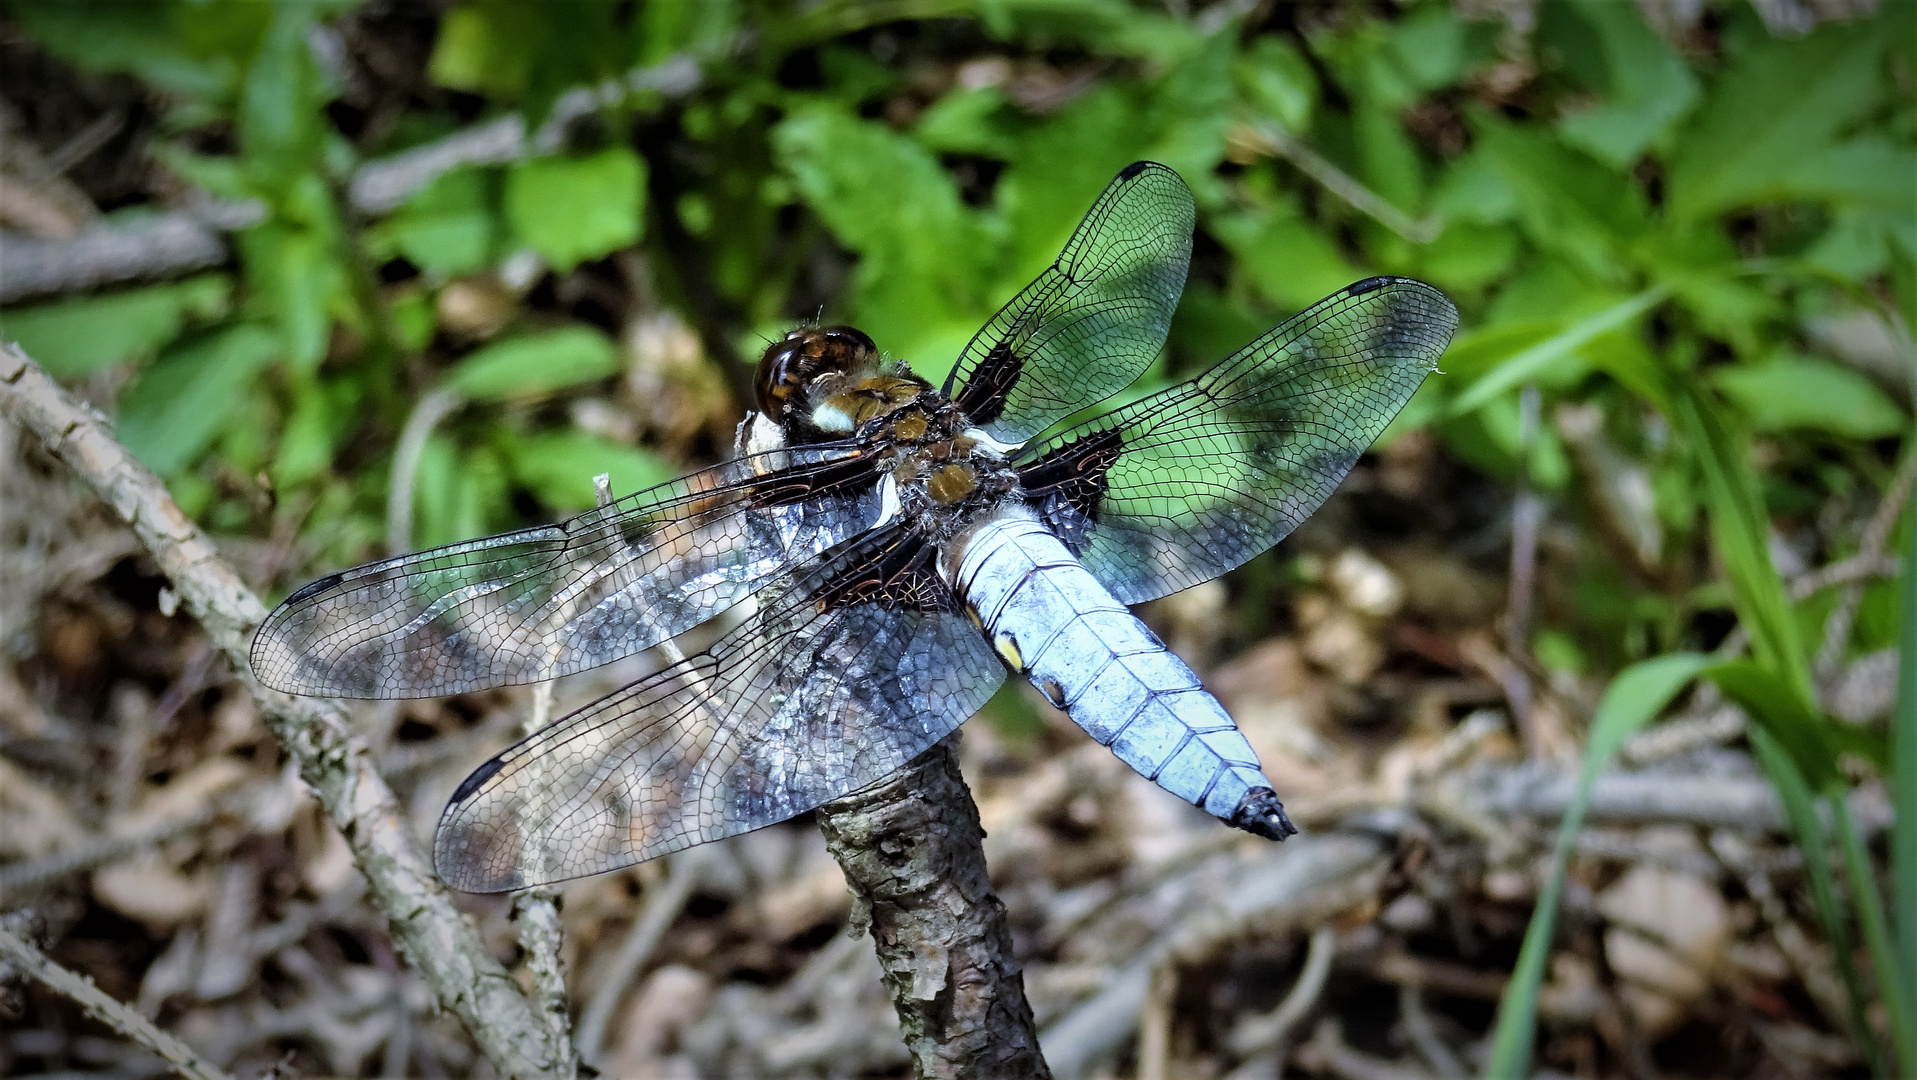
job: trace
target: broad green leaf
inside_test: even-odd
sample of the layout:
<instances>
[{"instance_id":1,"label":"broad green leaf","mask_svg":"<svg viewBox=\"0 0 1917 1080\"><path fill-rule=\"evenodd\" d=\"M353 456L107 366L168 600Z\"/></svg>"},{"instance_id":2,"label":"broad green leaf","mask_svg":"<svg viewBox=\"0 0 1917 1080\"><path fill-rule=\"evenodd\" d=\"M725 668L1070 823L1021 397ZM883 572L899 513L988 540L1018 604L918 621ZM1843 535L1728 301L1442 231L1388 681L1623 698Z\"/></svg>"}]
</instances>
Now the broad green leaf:
<instances>
[{"instance_id":1,"label":"broad green leaf","mask_svg":"<svg viewBox=\"0 0 1917 1080\"><path fill-rule=\"evenodd\" d=\"M614 493L624 494L671 480L676 471L655 453L579 432L563 432L530 437L513 442L509 452L514 479L539 497L548 506L561 510L582 510L595 505L594 476L609 473Z\"/></svg>"},{"instance_id":2,"label":"broad green leaf","mask_svg":"<svg viewBox=\"0 0 1917 1080\"><path fill-rule=\"evenodd\" d=\"M804 200L839 242L859 255L849 315L887 351L911 360L921 374L936 381L985 313L984 279L998 245L977 214L964 205L952 180L926 148L880 124L866 121L832 106L810 105L796 109L773 131L772 143L780 164Z\"/></svg>"},{"instance_id":3,"label":"broad green leaf","mask_svg":"<svg viewBox=\"0 0 1917 1080\"><path fill-rule=\"evenodd\" d=\"M116 430L121 440L133 454L164 478L184 468L212 443L241 401L246 386L281 354L282 346L276 336L257 324L244 323L169 349L131 384L120 401Z\"/></svg>"},{"instance_id":4,"label":"broad green leaf","mask_svg":"<svg viewBox=\"0 0 1917 1080\"><path fill-rule=\"evenodd\" d=\"M307 32L324 10L306 3L278 4L257 52L250 60L237 112L237 125L243 151L250 166L269 186L278 187L289 183L312 164L330 127L321 108L331 96L307 42Z\"/></svg>"},{"instance_id":5,"label":"broad green leaf","mask_svg":"<svg viewBox=\"0 0 1917 1080\"><path fill-rule=\"evenodd\" d=\"M1596 709L1587 741L1578 786L1558 829L1550 873L1544 882L1511 979L1500 1002L1486 1077L1518 1077L1530 1075L1538 998L1550 949L1567 866L1597 778L1627 738L1651 721L1711 660L1702 654L1680 653L1639 662L1619 673L1606 690Z\"/></svg>"},{"instance_id":6,"label":"broad green leaf","mask_svg":"<svg viewBox=\"0 0 1917 1080\"><path fill-rule=\"evenodd\" d=\"M1904 430L1910 421L1890 398L1869 379L1849 368L1829 362L1804 358L1782 358L1758 365L1719 367L1712 372L1713 382L1744 410L1756 431L1812 429L1857 439L1882 438Z\"/></svg>"},{"instance_id":7,"label":"broad green leaf","mask_svg":"<svg viewBox=\"0 0 1917 1080\"><path fill-rule=\"evenodd\" d=\"M1625 249L1648 229L1649 209L1641 190L1627 178L1595 164L1586 155L1540 133L1480 114L1478 125L1482 147L1517 198L1518 219L1538 248L1559 253L1589 274L1608 281L1623 278Z\"/></svg>"},{"instance_id":8,"label":"broad green leaf","mask_svg":"<svg viewBox=\"0 0 1917 1080\"><path fill-rule=\"evenodd\" d=\"M1541 375L1596 337L1626 326L1662 301L1667 293L1660 287L1655 287L1583 319L1547 339L1520 351L1494 368L1461 394L1452 404L1452 414L1460 415L1478 408L1507 391L1528 382L1536 381Z\"/></svg>"},{"instance_id":9,"label":"broad green leaf","mask_svg":"<svg viewBox=\"0 0 1917 1080\"><path fill-rule=\"evenodd\" d=\"M1006 93L995 85L974 89L958 89L946 94L931 105L920 117L913 129L914 136L924 146L940 152L974 154L1001 159L1011 157L1014 146L1012 107Z\"/></svg>"},{"instance_id":10,"label":"broad green leaf","mask_svg":"<svg viewBox=\"0 0 1917 1080\"><path fill-rule=\"evenodd\" d=\"M299 485L323 473L331 465L338 443L354 425L361 388L357 381L340 380L331 384L308 383L297 389L293 409L281 432L271 468L271 478L276 488L285 489Z\"/></svg>"},{"instance_id":11,"label":"broad green leaf","mask_svg":"<svg viewBox=\"0 0 1917 1080\"><path fill-rule=\"evenodd\" d=\"M231 96L240 79L239 52L222 50L214 43L183 32L181 6L162 2L126 3L122 0L12 0L7 11L22 23L34 40L83 68L104 72L127 71L168 91L203 99L219 99ZM272 13L266 5L221 4L222 12L238 32L256 37Z\"/></svg>"},{"instance_id":12,"label":"broad green leaf","mask_svg":"<svg viewBox=\"0 0 1917 1080\"><path fill-rule=\"evenodd\" d=\"M333 315L347 304L347 271L340 261L341 251L324 232L271 220L242 232L237 240L257 293L255 299L258 311L273 317L284 339L287 358L298 369L311 372L325 355L330 339Z\"/></svg>"},{"instance_id":13,"label":"broad green leaf","mask_svg":"<svg viewBox=\"0 0 1917 1080\"><path fill-rule=\"evenodd\" d=\"M1471 58L1472 47L1470 30L1455 12L1444 6L1425 6L1407 15L1393 26L1390 41L1389 54L1411 85L1419 91L1429 91L1450 85L1462 75Z\"/></svg>"},{"instance_id":14,"label":"broad green leaf","mask_svg":"<svg viewBox=\"0 0 1917 1080\"><path fill-rule=\"evenodd\" d=\"M645 197L645 165L627 146L613 146L583 157L559 156L536 158L513 165L507 176L504 199L505 215L518 239L544 257L556 269L565 272L585 260L599 258L639 240Z\"/></svg>"},{"instance_id":15,"label":"broad green leaf","mask_svg":"<svg viewBox=\"0 0 1917 1080\"><path fill-rule=\"evenodd\" d=\"M1304 55L1285 38L1273 35L1262 35L1253 39L1241 52L1234 66L1237 87L1246 104L1261 114L1275 120L1294 135L1308 132L1320 92L1318 79Z\"/></svg>"},{"instance_id":16,"label":"broad green leaf","mask_svg":"<svg viewBox=\"0 0 1917 1080\"><path fill-rule=\"evenodd\" d=\"M1265 208L1222 215L1208 222L1209 229L1235 257L1239 269L1262 296L1284 310L1298 311L1364 275L1347 261L1340 247L1304 215L1295 198L1288 196Z\"/></svg>"},{"instance_id":17,"label":"broad green leaf","mask_svg":"<svg viewBox=\"0 0 1917 1080\"><path fill-rule=\"evenodd\" d=\"M1604 96L1602 103L1564 117L1557 125L1564 140L1617 169L1628 166L1697 101L1698 83L1681 57L1644 20L1637 6L1608 0L1565 0L1542 6L1539 35L1562 52L1572 73Z\"/></svg>"},{"instance_id":18,"label":"broad green leaf","mask_svg":"<svg viewBox=\"0 0 1917 1080\"><path fill-rule=\"evenodd\" d=\"M476 169L460 169L445 174L411 197L396 213L366 231L367 242L379 259L400 255L429 275L447 277L475 272L486 266L496 245L497 221L494 209L497 187L492 173Z\"/></svg>"},{"instance_id":19,"label":"broad green leaf","mask_svg":"<svg viewBox=\"0 0 1917 1080\"><path fill-rule=\"evenodd\" d=\"M601 332L586 326L574 326L509 338L490 344L460 360L447 374L442 386L470 400L491 400L539 395L562 388L604 378L618 372L621 360L614 343Z\"/></svg>"},{"instance_id":20,"label":"broad green leaf","mask_svg":"<svg viewBox=\"0 0 1917 1080\"><path fill-rule=\"evenodd\" d=\"M1884 38L1874 23L1862 20L1851 24L1828 23L1802 38L1778 38L1761 41L1721 76L1675 146L1668 173L1669 210L1675 218L1696 218L1791 191L1791 178L1810 167L1805 162L1819 155L1839 130L1873 106L1880 94L1879 58Z\"/></svg>"},{"instance_id":21,"label":"broad green leaf","mask_svg":"<svg viewBox=\"0 0 1917 1080\"><path fill-rule=\"evenodd\" d=\"M142 362L176 337L187 323L211 320L226 313L230 283L224 275L205 275L184 281L95 296L81 297L0 312L0 337L14 340L48 372L62 378L85 376L112 364Z\"/></svg>"}]
</instances>

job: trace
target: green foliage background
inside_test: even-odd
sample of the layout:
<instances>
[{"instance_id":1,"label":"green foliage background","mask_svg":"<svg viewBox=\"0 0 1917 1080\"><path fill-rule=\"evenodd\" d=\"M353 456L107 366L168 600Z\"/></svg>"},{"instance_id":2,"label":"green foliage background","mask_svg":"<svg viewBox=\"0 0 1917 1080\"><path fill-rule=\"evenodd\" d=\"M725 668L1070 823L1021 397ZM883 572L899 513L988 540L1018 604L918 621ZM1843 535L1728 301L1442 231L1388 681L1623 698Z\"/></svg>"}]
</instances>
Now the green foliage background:
<instances>
[{"instance_id":1,"label":"green foliage background","mask_svg":"<svg viewBox=\"0 0 1917 1080\"><path fill-rule=\"evenodd\" d=\"M1611 724L1641 724L1700 670L1759 720L1760 758L1784 792L1802 792L1799 835L1811 851L1844 842L1842 756L1885 769L1894 751L1884 733L1836 724L1817 710L1805 642L1821 638L1828 600L1789 601L1772 560L1772 532L1802 531L1824 506L1870 504L1887 484L1911 428L1908 327L1917 323L1917 5L1887 0L1878 16L1776 34L1743 2L1710 3L1698 28L1661 33L1625 0L1542 0L1529 33L1428 0L1247 5L1101 0L949 0L456 2L437 18L422 86L373 124L342 121L343 73L314 42L357 14L355 2L8 0L4 11L37 42L83 70L133 74L165 102L156 154L179 179L217 198L257 201L264 213L235 236L236 263L202 277L0 311L0 329L56 374L117 388L117 428L191 512L221 532L300 537L302 564L333 567L382 554L393 455L412 406L436 389L465 403L422 450L412 541L444 542L589 505L595 472L630 491L724 447L709 443L634 445L568 423L567 404L607 392L626 362L618 319L566 299L568 283L642 275L655 304L681 313L720 370L711 394L735 396L759 341L808 316L853 322L936 379L987 314L1051 259L1093 195L1127 161L1156 158L1184 174L1200 205L1200 259L1165 357L1139 392L1213 361L1288 313L1369 273L1411 274L1444 287L1464 312L1464 331L1393 433L1428 426L1454 458L1504 484L1531 484L1591 531L1622 520L1628 536L1578 564L1574 598L1535 642L1541 662L1576 674L1661 662L1605 702ZM535 131L567 91L689 56L702 74L689 95L613 91L560 142L518 163L451 170L382 215L355 214L344 196L356 166L514 111ZM1860 1002L1897 991L1885 932L1917 937L1917 914L1899 897L1889 932L1867 860L1823 906L1827 929ZM506 313L483 333L447 328L445 289L505 280ZM1898 640L1897 585L1870 589L1846 650L1861 654ZM1814 330L1860 318L1893 328L1894 363L1871 367ZM1714 646L1708 615L1731 611L1751 633L1751 660L1714 666L1668 659ZM1909 1011L1899 1006L1874 1060L1915 1074ZM1575 441L1553 422L1561 406L1597 409L1598 436ZM1545 421L1526 437L1524 388L1536 387ZM1509 1055L1528 1051L1527 1019L1509 1016ZM1835 562L1857 538L1837 531L1814 554ZM1875 972L1855 970L1845 944L1860 934ZM1617 484L1650 497L1620 512Z\"/></svg>"}]
</instances>

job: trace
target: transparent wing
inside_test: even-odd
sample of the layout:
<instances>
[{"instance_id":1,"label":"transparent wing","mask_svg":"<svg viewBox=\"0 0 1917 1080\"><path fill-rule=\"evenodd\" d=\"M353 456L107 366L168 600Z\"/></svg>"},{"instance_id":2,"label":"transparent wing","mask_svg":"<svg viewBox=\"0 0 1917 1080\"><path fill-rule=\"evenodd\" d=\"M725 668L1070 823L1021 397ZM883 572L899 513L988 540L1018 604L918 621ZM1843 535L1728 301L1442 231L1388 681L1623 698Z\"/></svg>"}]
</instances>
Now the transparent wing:
<instances>
[{"instance_id":1,"label":"transparent wing","mask_svg":"<svg viewBox=\"0 0 1917 1080\"><path fill-rule=\"evenodd\" d=\"M442 816L435 841L435 865L446 883L466 891L497 892L607 871L685 847L778 822L879 780L940 739L982 706L1004 677L1004 668L974 625L955 611L941 583L923 572L930 559L898 559L907 546L892 529L767 586L776 598L709 649L556 722L487 762L461 785ZM895 586L910 574L915 560L919 572L908 589Z\"/></svg>"},{"instance_id":2,"label":"transparent wing","mask_svg":"<svg viewBox=\"0 0 1917 1080\"><path fill-rule=\"evenodd\" d=\"M1153 162L1137 162L1123 170L1110 184L1075 231L1057 261L994 315L965 348L943 388L975 423L1001 442L1021 443L1066 416L1109 397L1135 380L1160 351L1183 288L1190 256L1195 213L1190 192L1176 172Z\"/></svg>"},{"instance_id":3,"label":"transparent wing","mask_svg":"<svg viewBox=\"0 0 1917 1080\"><path fill-rule=\"evenodd\" d=\"M1032 450L1020 473L1029 501L1110 591L1126 604L1153 599L1213 578L1271 547L1317 509L1433 369L1457 325L1456 309L1440 291L1409 278L1375 278L1359 281L1283 323L1204 374L1065 432Z\"/></svg>"},{"instance_id":4,"label":"transparent wing","mask_svg":"<svg viewBox=\"0 0 1917 1080\"><path fill-rule=\"evenodd\" d=\"M866 529L879 517L869 449L833 444L744 457L632 495L559 524L527 529L371 563L317 580L289 596L256 631L250 655L255 674L268 686L291 693L367 698L428 697L554 678L630 655L690 628L746 597L757 583Z\"/></svg>"}]
</instances>

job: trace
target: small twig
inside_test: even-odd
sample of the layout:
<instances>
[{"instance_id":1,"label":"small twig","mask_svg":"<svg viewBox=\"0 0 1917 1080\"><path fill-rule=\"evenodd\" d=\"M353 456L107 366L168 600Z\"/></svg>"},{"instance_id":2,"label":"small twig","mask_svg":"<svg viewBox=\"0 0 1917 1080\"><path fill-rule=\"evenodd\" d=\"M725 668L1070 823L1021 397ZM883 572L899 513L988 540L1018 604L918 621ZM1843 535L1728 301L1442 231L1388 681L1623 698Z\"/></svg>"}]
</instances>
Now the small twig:
<instances>
[{"instance_id":1,"label":"small twig","mask_svg":"<svg viewBox=\"0 0 1917 1080\"><path fill-rule=\"evenodd\" d=\"M1429 1080L1428 1074L1420 1070L1366 1055L1352 1049L1344 1042L1338 1020L1329 1017L1320 1022L1310 1043L1304 1047L1301 1062L1317 1072L1329 1074L1344 1080Z\"/></svg>"},{"instance_id":2,"label":"small twig","mask_svg":"<svg viewBox=\"0 0 1917 1080\"><path fill-rule=\"evenodd\" d=\"M450 1012L456 1015L497 1072L507 1076L544 1075L564 1057L475 929L456 908L406 827L408 815L375 767L373 756L340 703L318 698L297 698L266 689L253 678L247 654L252 632L266 614L265 607L221 557L209 537L180 510L157 477L119 444L100 415L65 392L16 346L0 343L0 415L33 433L50 453L69 466L134 532L213 643L234 666L237 680L259 704L261 715L352 850L356 865L369 882L373 904L387 919L397 946Z\"/></svg>"},{"instance_id":3,"label":"small twig","mask_svg":"<svg viewBox=\"0 0 1917 1080\"><path fill-rule=\"evenodd\" d=\"M820 807L817 817L831 854L839 861L857 904L870 913L870 930L918 1077L1049 1078L1004 911L986 872L978 810L957 768L955 732L883 782Z\"/></svg>"},{"instance_id":4,"label":"small twig","mask_svg":"<svg viewBox=\"0 0 1917 1080\"><path fill-rule=\"evenodd\" d=\"M1398 1002L1406 1033L1416 1051L1442 1080L1464 1080L1466 1070L1453 1051L1439 1037L1425 1008L1421 988L1410 984L1404 984L1399 987Z\"/></svg>"},{"instance_id":5,"label":"small twig","mask_svg":"<svg viewBox=\"0 0 1917 1080\"><path fill-rule=\"evenodd\" d=\"M1417 244L1430 243L1444 230L1444 221L1433 218L1414 219L1276 124L1268 122L1247 129L1267 153L1284 158L1330 192L1408 241Z\"/></svg>"},{"instance_id":6,"label":"small twig","mask_svg":"<svg viewBox=\"0 0 1917 1080\"><path fill-rule=\"evenodd\" d=\"M402 554L413 550L413 528L414 492L417 470L432 430L444 419L463 404L462 396L449 388L430 392L418 401L405 422L395 450L387 502L387 550L390 555Z\"/></svg>"},{"instance_id":7,"label":"small twig","mask_svg":"<svg viewBox=\"0 0 1917 1080\"><path fill-rule=\"evenodd\" d=\"M1137 1080L1169 1080L1170 1037L1177 984L1176 967L1170 964L1161 966L1153 973L1145 1003L1140 1013Z\"/></svg>"},{"instance_id":8,"label":"small twig","mask_svg":"<svg viewBox=\"0 0 1917 1080\"><path fill-rule=\"evenodd\" d=\"M1283 1058L1282 1047L1293 1029L1315 1006L1327 980L1336 951L1335 933L1330 927L1321 925L1312 932L1302 972L1288 994L1271 1013L1245 1022L1234 1031L1229 1040L1230 1049L1241 1057L1252 1057L1277 1049L1281 1069Z\"/></svg>"},{"instance_id":9,"label":"small twig","mask_svg":"<svg viewBox=\"0 0 1917 1080\"><path fill-rule=\"evenodd\" d=\"M122 836L101 836L36 859L0 866L0 903L6 903L13 894L27 891L64 877L150 850L176 837L203 827L212 821L218 811L217 807L203 806L186 815L165 821L142 831Z\"/></svg>"},{"instance_id":10,"label":"small twig","mask_svg":"<svg viewBox=\"0 0 1917 1080\"><path fill-rule=\"evenodd\" d=\"M1542 760L1548 755L1544 740L1538 732L1530 680L1523 668L1522 659L1530 654L1529 638L1535 583L1538 536L1546 505L1533 487L1530 464L1540 421L1541 398L1536 384L1526 384L1520 392L1519 485L1512 506L1510 575L1505 622L1505 653L1511 659L1503 683L1519 731L1531 760Z\"/></svg>"},{"instance_id":11,"label":"small twig","mask_svg":"<svg viewBox=\"0 0 1917 1080\"><path fill-rule=\"evenodd\" d=\"M133 1009L99 990L90 979L56 963L27 941L13 933L8 923L17 920L0 920L0 956L10 965L79 1003L89 1014L167 1061L179 1075L197 1080L233 1080L230 1075L208 1062L189 1046L157 1027Z\"/></svg>"},{"instance_id":12,"label":"small twig","mask_svg":"<svg viewBox=\"0 0 1917 1080\"><path fill-rule=\"evenodd\" d=\"M577 1026L574 1038L581 1057L588 1062L597 1061L603 1052L605 1037L619 1003L647 964L659 943L683 910L699 882L712 849L701 846L668 857L667 876L655 887L648 889L642 910L620 943L604 977L591 996Z\"/></svg>"},{"instance_id":13,"label":"small twig","mask_svg":"<svg viewBox=\"0 0 1917 1080\"><path fill-rule=\"evenodd\" d=\"M1862 534L1857 555L1846 561L1879 562L1884 556L1894 527L1917 479L1917 453L1908 453L1904 458ZM1864 593L1861 584L1851 583L1846 586L1826 621L1824 638L1812 668L1820 686L1829 684L1836 674L1850 640L1852 627Z\"/></svg>"}]
</instances>

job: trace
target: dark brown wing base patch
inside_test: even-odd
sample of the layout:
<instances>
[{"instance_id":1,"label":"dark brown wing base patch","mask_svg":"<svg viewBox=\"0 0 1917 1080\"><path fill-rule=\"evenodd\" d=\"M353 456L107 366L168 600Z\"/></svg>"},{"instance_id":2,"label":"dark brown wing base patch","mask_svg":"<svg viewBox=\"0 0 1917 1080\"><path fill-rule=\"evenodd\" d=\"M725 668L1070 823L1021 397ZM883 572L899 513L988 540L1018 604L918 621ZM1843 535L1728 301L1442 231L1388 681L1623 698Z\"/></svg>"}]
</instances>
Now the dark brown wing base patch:
<instances>
[{"instance_id":1,"label":"dark brown wing base patch","mask_svg":"<svg viewBox=\"0 0 1917 1080\"><path fill-rule=\"evenodd\" d=\"M1108 474L1124 448L1121 430L1114 428L1095 432L1056 448L1020 469L1020 483L1030 508L1077 554L1083 540L1096 518L1108 488Z\"/></svg>"},{"instance_id":2,"label":"dark brown wing base patch","mask_svg":"<svg viewBox=\"0 0 1917 1080\"><path fill-rule=\"evenodd\" d=\"M956 609L951 593L936 571L937 546L917 534L903 533L892 542L874 551L869 558L849 568L822 586L816 595L816 602L826 611L868 603L890 610L913 610L936 613L950 612Z\"/></svg>"}]
</instances>

